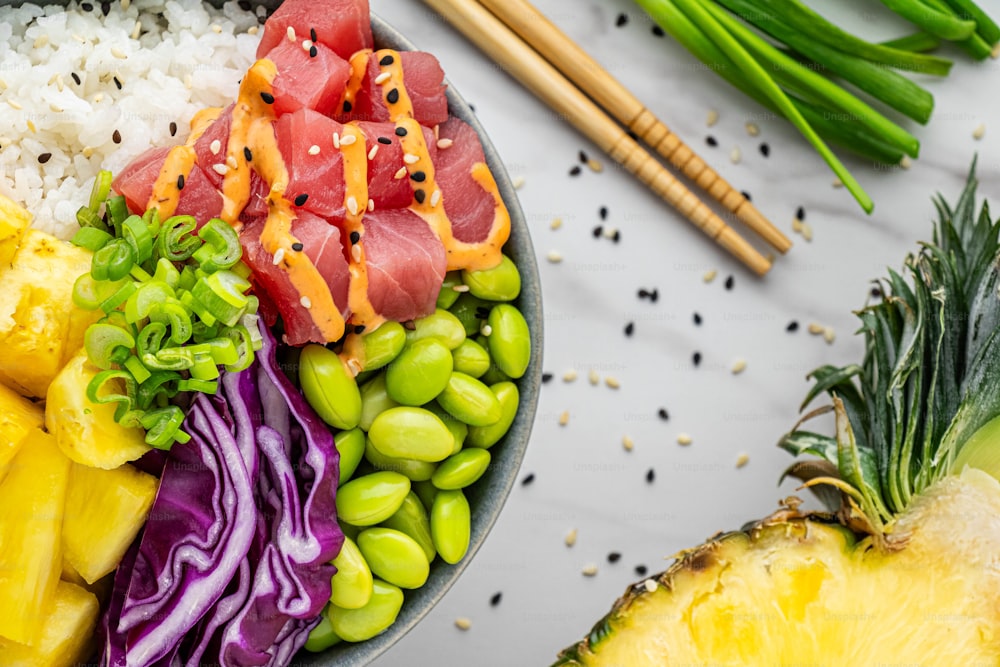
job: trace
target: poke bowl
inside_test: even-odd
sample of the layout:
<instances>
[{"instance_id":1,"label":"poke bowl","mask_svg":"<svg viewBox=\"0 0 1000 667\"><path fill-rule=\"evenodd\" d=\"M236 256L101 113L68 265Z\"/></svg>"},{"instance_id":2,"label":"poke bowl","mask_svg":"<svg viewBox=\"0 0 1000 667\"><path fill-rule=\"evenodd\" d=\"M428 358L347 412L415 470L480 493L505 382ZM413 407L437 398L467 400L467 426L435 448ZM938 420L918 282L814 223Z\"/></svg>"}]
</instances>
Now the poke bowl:
<instances>
[{"instance_id":1,"label":"poke bowl","mask_svg":"<svg viewBox=\"0 0 1000 667\"><path fill-rule=\"evenodd\" d=\"M456 581L482 544L499 515L504 502L512 487L527 446L537 404L541 375L542 329L541 293L535 257L525 220L512 185L501 160L469 106L449 84L446 93L448 115L465 123L474 131L481 145L486 164L496 184L496 191L509 216L509 236L502 248L503 255L511 261L519 277L519 288L512 297L495 299L513 307L524 318L530 340L530 356L516 377L507 377L516 387L516 412L509 426L498 440L482 446L490 455L472 484L458 488L467 500L471 516L467 540L459 557L446 560L431 556L427 578L418 586L406 587L402 605L390 624L373 636L351 642L337 638L332 646L315 652L300 650L271 664L294 659L296 665L360 665L369 663L414 627L447 592ZM370 20L375 49L388 49L402 53L417 49L380 17L372 15ZM301 365L297 351L279 350L276 364L295 385ZM486 310L473 316L477 331L466 331L469 340L476 336L488 351L490 330ZM451 269L440 287L442 293L453 289L462 297L467 290L458 271ZM395 470L390 462L376 462L366 455L357 474ZM364 372L366 381L392 367L391 360L384 368L369 370L357 368L359 385ZM359 532L376 523L365 523L348 530L357 538ZM4 7L24 4L0 0L0 24ZM263 2L269 14L279 6L281 2ZM326 426L331 436L348 429L335 426ZM0 628L0 662L3 662L4 638ZM326 347L340 354L342 349L331 340ZM457 442L452 454L468 448ZM80 202L86 204L88 192L80 192ZM408 332L415 330L412 321L405 322ZM102 599L101 614L107 614L106 601ZM492 367L496 381L503 380L502 368L499 376ZM310 489L311 482L305 482L303 494ZM0 289L3 289L3 271L0 269ZM114 622L113 614L105 619L104 623ZM182 178L177 185L178 192L184 187ZM133 551L138 548L140 536L132 546ZM354 330L360 337L363 325ZM323 413L323 409L314 405L316 412ZM68 4L44 2L45 5ZM309 394L304 386L300 393ZM282 330L277 328L278 341ZM121 86L116 77L113 84ZM306 395L305 403L312 403ZM325 414L320 415L329 424Z\"/></svg>"}]
</instances>

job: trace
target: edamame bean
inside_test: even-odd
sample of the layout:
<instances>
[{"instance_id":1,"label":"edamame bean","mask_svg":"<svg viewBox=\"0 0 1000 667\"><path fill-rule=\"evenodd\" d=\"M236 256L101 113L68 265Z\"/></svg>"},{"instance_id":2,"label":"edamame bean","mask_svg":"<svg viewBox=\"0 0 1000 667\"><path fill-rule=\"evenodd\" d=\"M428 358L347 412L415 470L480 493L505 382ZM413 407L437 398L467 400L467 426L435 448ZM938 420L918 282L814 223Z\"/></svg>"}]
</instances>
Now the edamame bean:
<instances>
[{"instance_id":1,"label":"edamame bean","mask_svg":"<svg viewBox=\"0 0 1000 667\"><path fill-rule=\"evenodd\" d=\"M436 304L436 308L449 309L461 294L453 288L462 284L461 272L457 271L453 271L446 274L437 298Z\"/></svg>"},{"instance_id":2,"label":"edamame bean","mask_svg":"<svg viewBox=\"0 0 1000 667\"><path fill-rule=\"evenodd\" d=\"M453 368L453 360L451 352L439 338L429 337L410 342L386 370L385 377L386 390L391 398L402 405L418 406L433 400L446 386Z\"/></svg>"},{"instance_id":3,"label":"edamame bean","mask_svg":"<svg viewBox=\"0 0 1000 667\"><path fill-rule=\"evenodd\" d=\"M491 332L488 338L490 356L499 369L512 378L519 378L524 375L530 359L531 347L530 333L523 315L511 304L498 304L490 312L488 319Z\"/></svg>"},{"instance_id":4,"label":"edamame bean","mask_svg":"<svg viewBox=\"0 0 1000 667\"><path fill-rule=\"evenodd\" d=\"M495 423L501 416L501 407L496 397L485 384L474 378L463 373L453 372L450 377L447 386L437 397L437 402L452 415L471 426L484 426Z\"/></svg>"},{"instance_id":5,"label":"edamame bean","mask_svg":"<svg viewBox=\"0 0 1000 667\"><path fill-rule=\"evenodd\" d=\"M320 616L320 623L310 632L307 640L304 646L305 650L315 653L321 652L338 643L340 639L334 631L328 615L328 609L324 609Z\"/></svg>"},{"instance_id":6,"label":"edamame bean","mask_svg":"<svg viewBox=\"0 0 1000 667\"><path fill-rule=\"evenodd\" d=\"M388 528L368 528L359 535L358 546L375 575L388 582L401 588L412 589L422 586L426 581L429 574L429 562L421 546L412 538L400 531Z\"/></svg>"},{"instance_id":7,"label":"edamame bean","mask_svg":"<svg viewBox=\"0 0 1000 667\"><path fill-rule=\"evenodd\" d=\"M306 399L316 412L326 423L339 429L350 429L357 426L361 415L361 396L353 376L337 354L319 344L310 344L302 350L299 361L299 381Z\"/></svg>"},{"instance_id":8,"label":"edamame bean","mask_svg":"<svg viewBox=\"0 0 1000 667\"><path fill-rule=\"evenodd\" d=\"M374 420L379 414L391 408L400 405L389 396L386 387L385 373L380 373L360 387L360 392L362 403L361 415L358 426L365 431L369 431Z\"/></svg>"},{"instance_id":9,"label":"edamame bean","mask_svg":"<svg viewBox=\"0 0 1000 667\"><path fill-rule=\"evenodd\" d=\"M398 587L376 578L373 583L373 592L368 604L358 609L344 609L331 604L329 611L329 617L334 633L345 641L358 642L372 638L389 628L396 619L403 603L404 597L402 592Z\"/></svg>"},{"instance_id":10,"label":"edamame bean","mask_svg":"<svg viewBox=\"0 0 1000 667\"><path fill-rule=\"evenodd\" d=\"M487 471L491 458L487 449L473 448L464 450L450 457L441 463L435 471L431 478L432 483L440 490L453 490L465 488L479 479Z\"/></svg>"},{"instance_id":11,"label":"edamame bean","mask_svg":"<svg viewBox=\"0 0 1000 667\"><path fill-rule=\"evenodd\" d=\"M490 385L511 380L510 376L503 372L496 364L491 362L489 369L478 379L485 384Z\"/></svg>"},{"instance_id":12,"label":"edamame bean","mask_svg":"<svg viewBox=\"0 0 1000 667\"><path fill-rule=\"evenodd\" d=\"M449 350L453 349L458 346L465 337L464 328L461 321L449 311L438 308L430 315L414 320L414 329L406 331L406 338L409 343L429 337L437 338L447 346Z\"/></svg>"},{"instance_id":13,"label":"edamame bean","mask_svg":"<svg viewBox=\"0 0 1000 667\"><path fill-rule=\"evenodd\" d=\"M469 426L449 413L436 402L431 402L422 406L436 415L442 421L452 434L455 440L451 455L461 451L469 430Z\"/></svg>"},{"instance_id":14,"label":"edamame bean","mask_svg":"<svg viewBox=\"0 0 1000 667\"><path fill-rule=\"evenodd\" d=\"M336 506L339 519L358 526L367 526L379 523L397 511L410 490L410 480L399 473L388 471L380 471L356 478L339 487L336 497Z\"/></svg>"},{"instance_id":15,"label":"edamame bean","mask_svg":"<svg viewBox=\"0 0 1000 667\"><path fill-rule=\"evenodd\" d=\"M417 482L412 484L412 490L424 506L428 511L432 508L434 499L438 491L429 480L424 482Z\"/></svg>"},{"instance_id":16,"label":"edamame bean","mask_svg":"<svg viewBox=\"0 0 1000 667\"><path fill-rule=\"evenodd\" d=\"M388 409L376 416L369 430L369 436L375 448L387 456L433 462L441 461L450 454L454 446L454 438L445 424L436 416L424 408L401 406Z\"/></svg>"},{"instance_id":17,"label":"edamame bean","mask_svg":"<svg viewBox=\"0 0 1000 667\"><path fill-rule=\"evenodd\" d=\"M406 340L405 330L399 322L387 321L375 329L362 335L362 341L364 353L363 367L365 371L370 371L384 366L395 358L402 350Z\"/></svg>"},{"instance_id":18,"label":"edamame bean","mask_svg":"<svg viewBox=\"0 0 1000 667\"><path fill-rule=\"evenodd\" d=\"M423 550L428 562L432 562L436 556L436 552L430 532L430 521L425 507L415 491L411 490L398 511L379 525L396 530L406 534L417 542Z\"/></svg>"},{"instance_id":19,"label":"edamame bean","mask_svg":"<svg viewBox=\"0 0 1000 667\"><path fill-rule=\"evenodd\" d=\"M332 591L330 600L333 604L346 609L357 609L366 605L372 596L373 588L373 576L370 568L356 542L350 538L346 538L338 555L332 562L337 570L331 580Z\"/></svg>"},{"instance_id":20,"label":"edamame bean","mask_svg":"<svg viewBox=\"0 0 1000 667\"><path fill-rule=\"evenodd\" d=\"M475 296L484 299L494 301L511 301L519 295L521 286L521 280L518 269L511 259L504 254L500 264L493 268L479 271L471 271L463 270L462 275L462 282L469 287L469 292Z\"/></svg>"},{"instance_id":21,"label":"edamame bean","mask_svg":"<svg viewBox=\"0 0 1000 667\"><path fill-rule=\"evenodd\" d=\"M431 478L436 468L435 464L429 462L386 456L373 446L369 437L366 442L364 452L366 460L377 470L381 471L386 470L400 473L412 481L425 481Z\"/></svg>"},{"instance_id":22,"label":"edamame bean","mask_svg":"<svg viewBox=\"0 0 1000 667\"><path fill-rule=\"evenodd\" d=\"M453 370L464 373L475 378L480 378L490 367L490 361L489 354L486 349L471 339L466 339L451 352L453 359Z\"/></svg>"},{"instance_id":23,"label":"edamame bean","mask_svg":"<svg viewBox=\"0 0 1000 667\"><path fill-rule=\"evenodd\" d=\"M339 484L345 484L355 472L365 453L365 435L358 427L349 430L341 431L334 436L334 443L339 455Z\"/></svg>"},{"instance_id":24,"label":"edamame bean","mask_svg":"<svg viewBox=\"0 0 1000 667\"><path fill-rule=\"evenodd\" d=\"M455 564L462 559L468 550L471 531L471 516L469 504L461 490L439 490L436 495L431 510L431 532L436 550L446 563Z\"/></svg>"},{"instance_id":25,"label":"edamame bean","mask_svg":"<svg viewBox=\"0 0 1000 667\"><path fill-rule=\"evenodd\" d=\"M482 322L489 310L489 304L485 301L468 293L465 293L460 295L449 311L460 321L463 326L466 336L474 336L479 330Z\"/></svg>"},{"instance_id":26,"label":"edamame bean","mask_svg":"<svg viewBox=\"0 0 1000 667\"><path fill-rule=\"evenodd\" d=\"M501 418L494 424L482 427L470 427L467 440L470 447L488 448L497 443L507 432L515 419L519 403L519 393L516 385L508 380L490 385L490 389L497 398L501 406Z\"/></svg>"}]
</instances>

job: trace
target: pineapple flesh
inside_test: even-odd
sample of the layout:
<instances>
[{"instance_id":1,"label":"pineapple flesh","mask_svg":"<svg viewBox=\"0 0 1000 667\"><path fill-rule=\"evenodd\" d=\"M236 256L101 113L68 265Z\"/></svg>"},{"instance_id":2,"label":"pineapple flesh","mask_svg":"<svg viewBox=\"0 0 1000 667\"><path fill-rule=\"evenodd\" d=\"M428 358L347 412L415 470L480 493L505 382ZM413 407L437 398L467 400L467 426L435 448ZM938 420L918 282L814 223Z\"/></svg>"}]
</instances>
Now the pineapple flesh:
<instances>
[{"instance_id":1,"label":"pineapple flesh","mask_svg":"<svg viewBox=\"0 0 1000 667\"><path fill-rule=\"evenodd\" d=\"M0 383L0 483L4 479L11 461L17 453L24 439L32 429L39 428L44 424L44 418L42 409Z\"/></svg>"},{"instance_id":2,"label":"pineapple flesh","mask_svg":"<svg viewBox=\"0 0 1000 667\"><path fill-rule=\"evenodd\" d=\"M95 649L95 631L99 613L99 602L93 594L71 583L59 582L56 588L53 602L45 618L41 631L41 639L35 648L0 638L0 663L6 667L69 667L81 664Z\"/></svg>"},{"instance_id":3,"label":"pineapple flesh","mask_svg":"<svg viewBox=\"0 0 1000 667\"><path fill-rule=\"evenodd\" d=\"M30 213L12 200L0 194L0 269L11 264L22 238L32 219Z\"/></svg>"}]
</instances>

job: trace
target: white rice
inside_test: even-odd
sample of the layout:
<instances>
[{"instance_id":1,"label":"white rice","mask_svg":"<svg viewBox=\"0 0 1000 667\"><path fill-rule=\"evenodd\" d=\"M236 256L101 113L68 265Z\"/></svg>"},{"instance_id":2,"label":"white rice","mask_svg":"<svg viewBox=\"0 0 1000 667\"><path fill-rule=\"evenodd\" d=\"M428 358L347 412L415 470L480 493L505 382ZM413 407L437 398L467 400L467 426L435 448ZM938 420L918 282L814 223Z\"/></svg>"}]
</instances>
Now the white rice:
<instances>
[{"instance_id":1,"label":"white rice","mask_svg":"<svg viewBox=\"0 0 1000 667\"><path fill-rule=\"evenodd\" d=\"M34 226L66 239L77 229L76 210L86 202L96 173L102 168L116 172L149 147L182 143L188 133L188 122L195 112L205 107L226 105L235 98L239 81L253 61L259 37L257 16L228 1L221 11L198 0L137 0L112 3L108 16L103 16L100 0L90 0L95 9L84 12L75 1L65 10L58 6L0 7L0 192L21 204L34 215ZM137 21L141 22L141 35L133 40ZM171 137L170 122L177 123L176 135ZM43 165L38 157L47 153L52 155ZM113 142L116 129L121 143Z\"/></svg>"}]
</instances>

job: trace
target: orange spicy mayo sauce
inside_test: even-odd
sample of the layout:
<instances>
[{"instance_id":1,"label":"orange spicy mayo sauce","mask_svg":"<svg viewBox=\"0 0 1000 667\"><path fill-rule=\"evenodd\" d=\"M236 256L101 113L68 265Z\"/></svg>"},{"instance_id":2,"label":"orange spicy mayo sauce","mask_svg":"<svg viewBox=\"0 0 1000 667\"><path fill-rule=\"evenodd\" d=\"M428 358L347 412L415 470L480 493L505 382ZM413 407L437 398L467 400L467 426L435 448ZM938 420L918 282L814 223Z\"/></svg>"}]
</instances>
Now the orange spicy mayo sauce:
<instances>
[{"instance_id":1,"label":"orange spicy mayo sauce","mask_svg":"<svg viewBox=\"0 0 1000 667\"><path fill-rule=\"evenodd\" d=\"M344 91L338 104L337 109L338 113L350 113L355 105L357 94L360 89L367 70L369 59L372 55L371 49L365 49L357 52L352 55L349 60L350 70L350 75Z\"/></svg>"},{"instance_id":2,"label":"orange spicy mayo sauce","mask_svg":"<svg viewBox=\"0 0 1000 667\"><path fill-rule=\"evenodd\" d=\"M196 156L193 146L212 122L217 119L222 109L218 108L208 108L197 112L190 122L191 132L185 144L171 148L154 183L150 197L145 206L146 209L157 208L161 220L170 217L176 212L184 180L188 178L196 160Z\"/></svg>"},{"instance_id":3,"label":"orange spicy mayo sauce","mask_svg":"<svg viewBox=\"0 0 1000 667\"><path fill-rule=\"evenodd\" d=\"M351 277L349 288L349 302L352 323L373 329L386 320L376 313L368 297L368 280L364 244L364 232L363 217L369 205L369 198L367 177L368 165L366 137L356 124L351 123L344 126L340 143L344 169L345 191L345 219L344 230L347 235L344 246L349 247L349 269ZM354 138L345 143L347 137Z\"/></svg>"}]
</instances>

